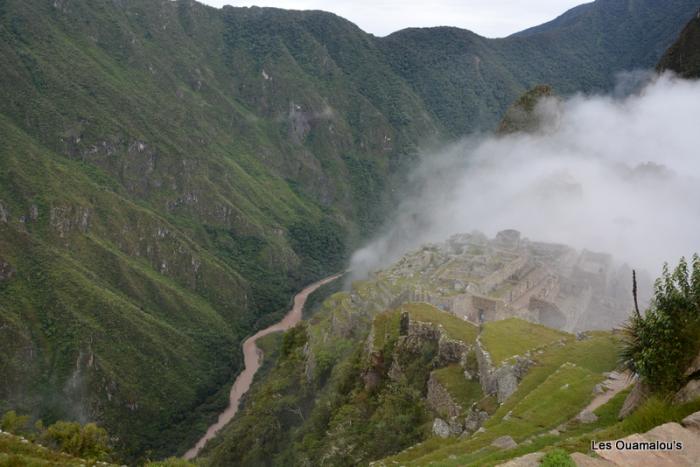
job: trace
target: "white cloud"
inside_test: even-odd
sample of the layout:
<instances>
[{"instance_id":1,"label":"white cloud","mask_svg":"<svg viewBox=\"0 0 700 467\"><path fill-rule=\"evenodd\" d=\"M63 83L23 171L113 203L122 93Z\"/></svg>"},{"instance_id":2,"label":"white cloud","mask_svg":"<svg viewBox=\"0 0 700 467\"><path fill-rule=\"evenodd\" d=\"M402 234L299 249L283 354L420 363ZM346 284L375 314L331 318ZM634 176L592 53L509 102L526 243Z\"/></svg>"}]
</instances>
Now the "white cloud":
<instances>
[{"instance_id":1,"label":"white cloud","mask_svg":"<svg viewBox=\"0 0 700 467\"><path fill-rule=\"evenodd\" d=\"M679 258L700 251L700 142L697 125L700 112L700 82L684 81L665 76L653 81L637 93L627 97L577 96L562 102L551 100L541 104L538 109L548 122L538 133L500 137L486 136L469 138L446 149L427 154L409 184L415 193L408 194L384 233L355 255L352 268L359 273L381 266L423 243L444 240L451 234L479 230L492 236L501 229L515 228L531 239L563 243L608 253L636 268L645 269L656 277L663 262L676 263Z\"/></svg>"},{"instance_id":2,"label":"white cloud","mask_svg":"<svg viewBox=\"0 0 700 467\"><path fill-rule=\"evenodd\" d=\"M199 0L204 3L218 7L225 5L242 6L250 6L254 5L290 9L307 10L311 9L330 11L353 22L366 31L379 36L385 36L395 31L409 27L454 26L470 30L487 37L502 37L553 19L565 11L581 3L581 0L535 0L526 2L514 0L436 0L430 2L386 0Z\"/></svg>"}]
</instances>

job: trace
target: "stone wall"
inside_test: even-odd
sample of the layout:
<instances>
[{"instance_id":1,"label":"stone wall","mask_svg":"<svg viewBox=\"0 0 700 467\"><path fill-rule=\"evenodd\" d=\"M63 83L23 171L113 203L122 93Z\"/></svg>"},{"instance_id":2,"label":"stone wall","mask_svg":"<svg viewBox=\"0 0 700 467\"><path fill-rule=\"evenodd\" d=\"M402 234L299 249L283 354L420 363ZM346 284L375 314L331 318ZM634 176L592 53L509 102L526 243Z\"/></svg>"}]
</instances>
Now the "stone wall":
<instances>
[{"instance_id":1,"label":"stone wall","mask_svg":"<svg viewBox=\"0 0 700 467\"><path fill-rule=\"evenodd\" d=\"M530 297L528 308L532 315L540 324L557 329L565 329L567 322L567 318L558 307L558 306L551 302L535 297Z\"/></svg>"},{"instance_id":2,"label":"stone wall","mask_svg":"<svg viewBox=\"0 0 700 467\"><path fill-rule=\"evenodd\" d=\"M463 412L463 408L455 401L447 390L439 381L435 376L433 371L430 376L427 387L427 399L426 399L428 407L443 417L457 417Z\"/></svg>"},{"instance_id":3,"label":"stone wall","mask_svg":"<svg viewBox=\"0 0 700 467\"><path fill-rule=\"evenodd\" d=\"M490 354L485 349L482 345L478 337L475 349L479 372L479 381L485 394L490 395L495 395L499 403L501 403L508 399L515 391L519 383L527 371L534 363L527 357L516 356L503 364L499 367L495 368L492 362Z\"/></svg>"},{"instance_id":4,"label":"stone wall","mask_svg":"<svg viewBox=\"0 0 700 467\"><path fill-rule=\"evenodd\" d=\"M525 254L513 257L514 259L488 276L482 279L479 285L482 292L483 293L487 294L502 284L512 276L520 271L524 267L525 267L528 261L528 256Z\"/></svg>"},{"instance_id":5,"label":"stone wall","mask_svg":"<svg viewBox=\"0 0 700 467\"><path fill-rule=\"evenodd\" d=\"M494 321L505 317L505 303L501 300L475 295L473 295L471 309L467 312L466 317L471 321L478 323L489 321Z\"/></svg>"}]
</instances>

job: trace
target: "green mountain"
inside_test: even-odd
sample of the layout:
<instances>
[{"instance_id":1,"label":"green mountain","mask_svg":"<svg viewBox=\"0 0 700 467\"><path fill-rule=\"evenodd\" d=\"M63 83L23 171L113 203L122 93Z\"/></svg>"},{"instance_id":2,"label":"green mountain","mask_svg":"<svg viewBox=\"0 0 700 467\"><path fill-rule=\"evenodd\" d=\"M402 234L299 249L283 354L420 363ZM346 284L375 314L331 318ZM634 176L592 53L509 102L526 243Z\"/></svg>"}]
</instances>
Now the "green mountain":
<instances>
[{"instance_id":1,"label":"green mountain","mask_svg":"<svg viewBox=\"0 0 700 467\"><path fill-rule=\"evenodd\" d=\"M584 458L591 450L591 441L614 440L650 429L667 422L679 422L700 409L697 294L700 287L700 259L693 259L692 273L684 262L675 273L665 275L648 318L650 333L663 306L681 315L675 321L687 330L671 333L662 325L652 339L644 334L643 358L656 358L665 363L648 367L656 372L665 367L684 375L672 391L636 395L640 386L620 364L620 355L629 343L629 331L609 330L611 322L624 322L632 306L632 294L625 285L632 271L616 268L608 255L520 238L517 232L509 229L490 239L479 233L455 235L443 243L423 246L366 280L354 282L350 290L334 293L311 309L311 317L279 338L274 352L266 346L268 367L256 379L239 414L203 450L198 465L377 465L496 465L527 454L543 458L545 452L577 453ZM690 451L669 456L695 466L700 452ZM694 433L687 433L683 443L697 443L700 433L691 422ZM669 429L660 438L652 433L647 439L671 439L680 432ZM677 305L682 299L692 304L685 319ZM674 353L673 365L667 361L672 348ZM634 465L651 465L652 458ZM678 337L682 333L691 337L687 342ZM575 465L561 462L541 465Z\"/></svg>"},{"instance_id":2,"label":"green mountain","mask_svg":"<svg viewBox=\"0 0 700 467\"><path fill-rule=\"evenodd\" d=\"M51 421L58 419L97 420L113 434L120 454L129 460L184 452L225 404L227 386L241 367L240 341L281 314L294 290L311 280L342 268L347 252L379 227L421 145L481 128L493 128L502 110L526 89L539 82L551 83L558 93L609 88L617 70L654 64L696 6L694 2L599 1L584 8L587 14L505 39L487 40L467 31L445 28L403 31L378 39L333 14L253 8L212 8L190 1L0 0L0 375L0 412L12 409Z\"/></svg>"},{"instance_id":3,"label":"green mountain","mask_svg":"<svg viewBox=\"0 0 700 467\"><path fill-rule=\"evenodd\" d=\"M661 59L657 67L658 71L670 70L685 78L700 78L700 9L694 18L690 21L683 30L678 39L666 52Z\"/></svg>"},{"instance_id":4,"label":"green mountain","mask_svg":"<svg viewBox=\"0 0 700 467\"><path fill-rule=\"evenodd\" d=\"M394 70L408 81L440 122L453 134L461 134L477 129L492 130L508 106L528 89L543 83L552 85L559 94L602 91L613 86L618 71L655 67L658 59L677 37L679 31L697 9L698 1L670 0L661 4L654 0L599 0L575 8L551 22L502 39L485 39L471 32L453 28L408 29L395 33L380 41Z\"/></svg>"}]
</instances>

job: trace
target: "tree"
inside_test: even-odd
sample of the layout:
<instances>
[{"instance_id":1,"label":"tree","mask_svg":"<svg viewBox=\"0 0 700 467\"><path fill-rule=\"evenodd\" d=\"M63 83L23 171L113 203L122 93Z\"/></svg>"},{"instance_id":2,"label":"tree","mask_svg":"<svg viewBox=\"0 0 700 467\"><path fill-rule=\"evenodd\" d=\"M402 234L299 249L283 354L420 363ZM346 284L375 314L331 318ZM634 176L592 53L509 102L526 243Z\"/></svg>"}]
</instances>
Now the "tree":
<instances>
[{"instance_id":1,"label":"tree","mask_svg":"<svg viewBox=\"0 0 700 467\"><path fill-rule=\"evenodd\" d=\"M106 430L97 426L95 423L89 423L83 426L76 422L58 421L46 429L41 435L40 439L42 444L78 457L92 459L104 460L109 458L111 451L109 444L109 437Z\"/></svg>"},{"instance_id":2,"label":"tree","mask_svg":"<svg viewBox=\"0 0 700 467\"><path fill-rule=\"evenodd\" d=\"M0 427L3 431L15 434L21 434L25 432L29 422L29 417L17 415L16 411L9 411L4 414L0 423Z\"/></svg>"},{"instance_id":3,"label":"tree","mask_svg":"<svg viewBox=\"0 0 700 467\"><path fill-rule=\"evenodd\" d=\"M691 273L686 261L683 257L674 271L669 273L668 265L664 266L662 276L655 282L655 293L650 308L642 315L634 314L625 327L625 343L622 355L624 364L639 375L652 389L663 392L677 390L684 381L684 372L700 348L700 258L697 254L693 257Z\"/></svg>"}]
</instances>

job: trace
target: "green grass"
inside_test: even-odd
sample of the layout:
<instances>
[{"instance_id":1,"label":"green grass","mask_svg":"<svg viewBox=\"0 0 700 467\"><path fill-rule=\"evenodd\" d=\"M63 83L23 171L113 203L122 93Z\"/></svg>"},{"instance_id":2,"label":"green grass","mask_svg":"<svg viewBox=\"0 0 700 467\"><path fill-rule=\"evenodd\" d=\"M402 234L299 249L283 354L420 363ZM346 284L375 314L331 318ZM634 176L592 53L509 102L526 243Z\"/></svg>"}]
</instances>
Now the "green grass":
<instances>
[{"instance_id":1,"label":"green grass","mask_svg":"<svg viewBox=\"0 0 700 467\"><path fill-rule=\"evenodd\" d=\"M48 449L34 442L6 433L0 433L0 465L9 467L20 466L24 467L53 466L69 467L92 466L97 465L96 461L77 458L64 453ZM110 463L101 465L115 465Z\"/></svg>"},{"instance_id":2,"label":"green grass","mask_svg":"<svg viewBox=\"0 0 700 467\"><path fill-rule=\"evenodd\" d=\"M483 393L480 383L476 380L469 381L464 377L463 370L459 365L455 364L436 370L432 373L443 386L448 391L455 401L461 405L464 409L468 409L472 403L479 401L483 398Z\"/></svg>"},{"instance_id":3,"label":"green grass","mask_svg":"<svg viewBox=\"0 0 700 467\"><path fill-rule=\"evenodd\" d=\"M595 385L604 379L603 372L610 371L616 367L619 344L614 336L605 332L596 332L588 339L577 341L572 335L565 339L565 345L559 345L558 340L543 349L543 353L532 355L535 363L520 383L515 393L501 405L484 425L486 432L476 434L464 441L431 439L388 460L402 463L420 465L436 462L440 465L486 464L529 453L561 441L561 436L544 436L536 438L532 445L522 445L506 454L490 446L491 441L500 436L510 435L519 443L529 437L542 434L573 418L593 397L592 390ZM573 430L572 437L614 422L624 397L619 395L595 412L600 416L599 424L581 425ZM521 320L510 321L509 328L516 322Z\"/></svg>"},{"instance_id":4,"label":"green grass","mask_svg":"<svg viewBox=\"0 0 700 467\"><path fill-rule=\"evenodd\" d=\"M504 360L516 355L522 355L526 352L549 344L560 339L572 336L564 332L555 330L538 324L532 323L515 318L485 323L483 332L480 337L481 342L491 356L492 362L497 368Z\"/></svg>"},{"instance_id":5,"label":"green grass","mask_svg":"<svg viewBox=\"0 0 700 467\"><path fill-rule=\"evenodd\" d=\"M400 327L400 319L401 315L399 311L394 310L378 314L373 321L373 331L374 339L373 348L376 350L383 350L392 347L399 335Z\"/></svg>"},{"instance_id":6,"label":"green grass","mask_svg":"<svg viewBox=\"0 0 700 467\"><path fill-rule=\"evenodd\" d=\"M225 403L227 388L240 366L240 340L285 308L293 291L321 275L338 270L348 251L375 231L398 199L404 176L424 141L494 126L502 110L525 89L543 80L567 92L605 87L614 69L650 65L649 51L669 43L673 28L697 7L689 0L619 16L606 14L605 5L594 4L591 11L543 51L540 36L492 41L452 29L410 30L383 39L370 36L343 19L320 12L210 8L194 2L35 2L2 0L0 12L0 202L10 213L9 223L0 225L0 255L18 271L14 278L0 284L0 315L3 325L0 347L0 411L14 408L50 419L98 417L118 440L128 462L183 452L201 433ZM449 317L416 307L417 319L433 319L454 337L473 343L476 331ZM320 359L328 370L365 336L359 332L325 344ZM300 106L308 128L297 135L289 118L291 104ZM357 317L339 313L337 325L347 327ZM273 427L290 412L282 409L267 420ZM73 392L65 390L76 371L82 384ZM35 205L40 210L37 220L28 216ZM347 294L337 304L348 312ZM87 230L79 226L89 211ZM598 47L606 40L616 48ZM313 342L323 342L316 329Z\"/></svg>"},{"instance_id":7,"label":"green grass","mask_svg":"<svg viewBox=\"0 0 700 467\"><path fill-rule=\"evenodd\" d=\"M621 393L617 402L617 406L611 406L612 410L606 412L605 405L595 412L600 418L594 427L598 429L575 436L574 432L569 438L562 441L557 445L569 452L589 453L592 440L610 440L619 439L635 433L643 433L659 425L670 422L678 423L687 416L700 410L700 400L680 405L676 405L661 397L652 397L641 405L638 409L622 421L618 420L617 415L627 393Z\"/></svg>"},{"instance_id":8,"label":"green grass","mask_svg":"<svg viewBox=\"0 0 700 467\"><path fill-rule=\"evenodd\" d=\"M556 449L549 452L545 454L541 461L540 466L543 467L576 467L576 465L567 452L560 449Z\"/></svg>"},{"instance_id":9,"label":"green grass","mask_svg":"<svg viewBox=\"0 0 700 467\"><path fill-rule=\"evenodd\" d=\"M475 342L478 332L477 326L465 321L450 313L441 310L431 305L423 303L408 303L400 307L400 311L407 311L413 320L421 321L431 323L442 326L446 333L451 339L460 340L468 344Z\"/></svg>"}]
</instances>

